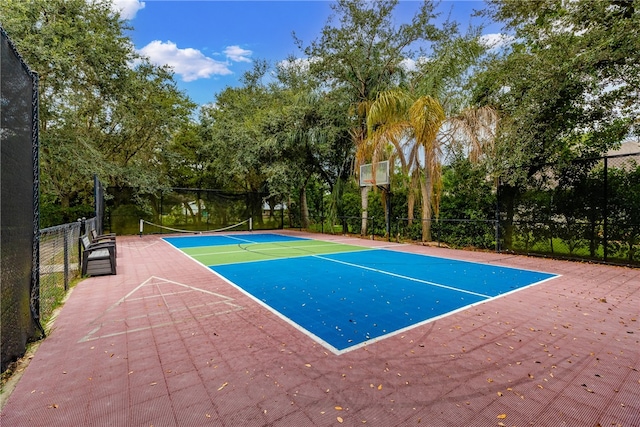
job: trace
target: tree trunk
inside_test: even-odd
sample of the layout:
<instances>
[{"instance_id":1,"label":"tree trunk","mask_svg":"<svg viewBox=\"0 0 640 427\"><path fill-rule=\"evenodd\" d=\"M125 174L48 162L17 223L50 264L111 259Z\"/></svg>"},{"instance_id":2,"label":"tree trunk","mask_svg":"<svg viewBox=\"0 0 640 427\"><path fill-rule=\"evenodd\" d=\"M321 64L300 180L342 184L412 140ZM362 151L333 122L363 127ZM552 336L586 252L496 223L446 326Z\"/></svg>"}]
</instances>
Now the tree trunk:
<instances>
[{"instance_id":1,"label":"tree trunk","mask_svg":"<svg viewBox=\"0 0 640 427\"><path fill-rule=\"evenodd\" d=\"M431 230L431 218L432 214L431 203L433 188L432 178L429 169L425 168L424 172L425 176L423 180L421 180L422 204L422 242L428 242L432 241Z\"/></svg>"},{"instance_id":2,"label":"tree trunk","mask_svg":"<svg viewBox=\"0 0 640 427\"><path fill-rule=\"evenodd\" d=\"M309 213L307 201L306 190L306 186L301 188L300 193L300 199L301 221L301 227L304 229L308 229L309 225Z\"/></svg>"},{"instance_id":3,"label":"tree trunk","mask_svg":"<svg viewBox=\"0 0 640 427\"><path fill-rule=\"evenodd\" d=\"M361 215L362 215L361 230L361 236L365 236L367 234L368 214L368 197L369 187L364 185L361 189L361 206L362 210Z\"/></svg>"},{"instance_id":4,"label":"tree trunk","mask_svg":"<svg viewBox=\"0 0 640 427\"><path fill-rule=\"evenodd\" d=\"M505 208L504 237L504 249L508 250L512 249L513 237L513 224L515 209L515 200L516 190L513 186L505 185L500 185L500 200L503 204Z\"/></svg>"},{"instance_id":5,"label":"tree trunk","mask_svg":"<svg viewBox=\"0 0 640 427\"><path fill-rule=\"evenodd\" d=\"M408 219L408 226L410 227L413 223L414 218L415 198L415 193L411 190L413 189L409 188L408 193L407 201L408 207L407 217Z\"/></svg>"}]
</instances>

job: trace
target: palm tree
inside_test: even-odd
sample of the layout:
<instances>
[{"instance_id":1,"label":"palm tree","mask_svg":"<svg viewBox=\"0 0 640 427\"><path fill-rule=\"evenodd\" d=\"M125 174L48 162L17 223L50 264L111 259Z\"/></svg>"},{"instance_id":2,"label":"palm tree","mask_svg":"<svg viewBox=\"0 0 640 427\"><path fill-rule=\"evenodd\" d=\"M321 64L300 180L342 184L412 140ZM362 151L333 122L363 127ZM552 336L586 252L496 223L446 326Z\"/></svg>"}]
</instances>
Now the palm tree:
<instances>
[{"instance_id":1,"label":"palm tree","mask_svg":"<svg viewBox=\"0 0 640 427\"><path fill-rule=\"evenodd\" d=\"M413 221L413 209L418 196L422 202L422 242L431 241L431 220L432 214L438 215L441 187L441 163L443 147L447 146L448 150L463 150L474 164L484 158L494 162L493 143L498 122L498 115L492 107L467 108L455 115L447 117L439 101L431 96L414 96L410 92L399 89L395 89L380 93L368 110L368 145L374 164L379 159L375 156L384 152L384 148L390 146L395 149L391 158L398 157L403 172L411 178L407 198L409 223Z\"/></svg>"},{"instance_id":2,"label":"palm tree","mask_svg":"<svg viewBox=\"0 0 640 427\"><path fill-rule=\"evenodd\" d=\"M446 117L443 109L438 100L430 96L415 97L409 92L399 89L380 92L369 109L367 120L369 138L368 142L373 154L372 158L374 163L378 160L375 155L384 151L384 147L391 145L395 148L394 154L399 158L403 171L412 178L408 195L409 217L411 219L416 194L413 189L419 188L422 202L422 242L431 241L431 225L430 221L433 211L437 214L441 179L440 146L438 134Z\"/></svg>"}]
</instances>

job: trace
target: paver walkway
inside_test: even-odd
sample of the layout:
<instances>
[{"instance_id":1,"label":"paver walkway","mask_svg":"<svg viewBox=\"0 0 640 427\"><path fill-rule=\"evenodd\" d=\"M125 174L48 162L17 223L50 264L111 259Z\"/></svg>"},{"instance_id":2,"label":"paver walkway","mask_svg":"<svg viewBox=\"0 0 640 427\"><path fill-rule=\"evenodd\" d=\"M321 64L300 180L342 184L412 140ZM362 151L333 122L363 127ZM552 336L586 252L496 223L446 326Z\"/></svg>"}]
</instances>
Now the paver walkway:
<instances>
[{"instance_id":1,"label":"paver walkway","mask_svg":"<svg viewBox=\"0 0 640 427\"><path fill-rule=\"evenodd\" d=\"M490 253L458 251L412 245L389 244L399 250L557 273L561 277L468 309L342 355L335 355L210 271L169 246L157 236L118 236L118 275L85 279L75 287L47 339L43 341L0 415L0 426L343 426L640 426L640 270ZM382 242L316 234L312 237L364 245L385 245Z\"/></svg>"}]
</instances>

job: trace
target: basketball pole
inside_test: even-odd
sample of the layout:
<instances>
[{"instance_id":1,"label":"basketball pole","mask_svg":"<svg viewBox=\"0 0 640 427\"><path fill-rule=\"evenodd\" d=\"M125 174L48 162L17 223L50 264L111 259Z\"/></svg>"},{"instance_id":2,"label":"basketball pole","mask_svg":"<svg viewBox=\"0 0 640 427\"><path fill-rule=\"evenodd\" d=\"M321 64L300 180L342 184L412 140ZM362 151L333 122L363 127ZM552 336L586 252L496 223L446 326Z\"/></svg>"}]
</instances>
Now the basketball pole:
<instances>
[{"instance_id":1,"label":"basketball pole","mask_svg":"<svg viewBox=\"0 0 640 427\"><path fill-rule=\"evenodd\" d=\"M385 224L388 241L391 241L391 198L390 183L385 185L378 185L377 187L383 191L386 195L385 210Z\"/></svg>"}]
</instances>

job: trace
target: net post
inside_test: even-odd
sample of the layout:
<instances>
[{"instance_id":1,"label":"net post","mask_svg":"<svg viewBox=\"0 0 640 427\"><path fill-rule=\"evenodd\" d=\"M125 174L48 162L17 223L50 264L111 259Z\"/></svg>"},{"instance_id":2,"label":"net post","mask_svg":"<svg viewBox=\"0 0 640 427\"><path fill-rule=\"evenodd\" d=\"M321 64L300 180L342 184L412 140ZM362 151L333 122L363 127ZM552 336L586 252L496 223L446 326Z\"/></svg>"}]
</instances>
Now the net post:
<instances>
[{"instance_id":1,"label":"net post","mask_svg":"<svg viewBox=\"0 0 640 427\"><path fill-rule=\"evenodd\" d=\"M139 224L139 236L142 237L143 231L143 219L140 219Z\"/></svg>"},{"instance_id":2,"label":"net post","mask_svg":"<svg viewBox=\"0 0 640 427\"><path fill-rule=\"evenodd\" d=\"M252 218L251 216L249 219L249 231L253 231L253 227Z\"/></svg>"}]
</instances>

